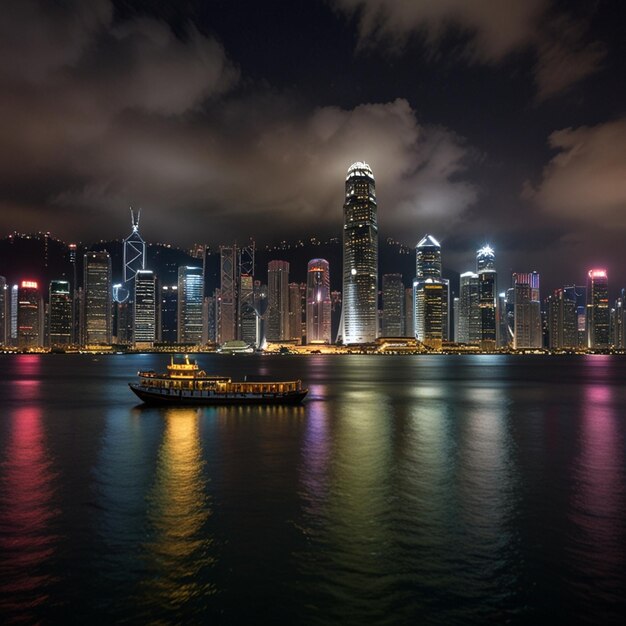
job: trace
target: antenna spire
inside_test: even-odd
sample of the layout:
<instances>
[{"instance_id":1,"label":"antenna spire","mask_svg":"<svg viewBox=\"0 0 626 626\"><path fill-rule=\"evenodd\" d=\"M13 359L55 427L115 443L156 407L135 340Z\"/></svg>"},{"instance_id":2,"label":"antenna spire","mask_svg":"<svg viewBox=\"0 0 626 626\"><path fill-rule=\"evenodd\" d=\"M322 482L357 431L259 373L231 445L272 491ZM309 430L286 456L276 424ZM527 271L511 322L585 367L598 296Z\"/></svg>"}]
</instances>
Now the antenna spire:
<instances>
[{"instance_id":1,"label":"antenna spire","mask_svg":"<svg viewBox=\"0 0 626 626\"><path fill-rule=\"evenodd\" d=\"M138 231L141 212L141 208L137 211L137 215L135 217L135 213L132 208L131 206L130 208L131 218L131 222L133 231Z\"/></svg>"}]
</instances>

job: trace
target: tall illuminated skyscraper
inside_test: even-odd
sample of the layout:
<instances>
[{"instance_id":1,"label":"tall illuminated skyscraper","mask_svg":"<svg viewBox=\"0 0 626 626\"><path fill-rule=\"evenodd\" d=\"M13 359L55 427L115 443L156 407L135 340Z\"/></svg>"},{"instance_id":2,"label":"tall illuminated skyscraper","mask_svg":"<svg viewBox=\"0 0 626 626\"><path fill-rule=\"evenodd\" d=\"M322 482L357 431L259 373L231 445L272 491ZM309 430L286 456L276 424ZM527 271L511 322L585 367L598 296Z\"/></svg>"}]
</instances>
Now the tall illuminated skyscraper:
<instances>
[{"instance_id":1,"label":"tall illuminated skyscraper","mask_svg":"<svg viewBox=\"0 0 626 626\"><path fill-rule=\"evenodd\" d=\"M416 247L416 277L413 283L414 299L414 327L415 337L424 344L436 350L441 350L442 342L448 340L449 330L449 281L442 278L442 255L440 243L431 235L426 234L418 243Z\"/></svg>"},{"instance_id":2,"label":"tall illuminated skyscraper","mask_svg":"<svg viewBox=\"0 0 626 626\"><path fill-rule=\"evenodd\" d=\"M177 334L178 326L177 322L178 306L178 285L163 285L160 289L160 333L159 340L165 343L172 344L177 343Z\"/></svg>"},{"instance_id":3,"label":"tall illuminated skyscraper","mask_svg":"<svg viewBox=\"0 0 626 626\"><path fill-rule=\"evenodd\" d=\"M378 327L378 239L377 208L374 177L370 166L362 162L355 162L348 170L345 186L343 241L343 277L342 328L341 332L344 344L368 343L376 340Z\"/></svg>"},{"instance_id":4,"label":"tall illuminated skyscraper","mask_svg":"<svg viewBox=\"0 0 626 626\"><path fill-rule=\"evenodd\" d=\"M237 338L237 300L238 278L237 247L234 244L233 246L220 246L220 297L218 301L217 334L217 342L221 344L227 341L231 341Z\"/></svg>"},{"instance_id":5,"label":"tall illuminated skyscraper","mask_svg":"<svg viewBox=\"0 0 626 626\"><path fill-rule=\"evenodd\" d=\"M578 344L576 301L573 297L571 293L564 289L557 289L552 295L548 297L548 328L549 348L552 350L575 349Z\"/></svg>"},{"instance_id":6,"label":"tall illuminated skyscraper","mask_svg":"<svg viewBox=\"0 0 626 626\"><path fill-rule=\"evenodd\" d=\"M0 346L4 346L9 344L9 330L8 326L9 316L9 294L10 294L5 276L0 276Z\"/></svg>"},{"instance_id":7,"label":"tall illuminated skyscraper","mask_svg":"<svg viewBox=\"0 0 626 626\"><path fill-rule=\"evenodd\" d=\"M157 327L156 322L156 278L153 271L149 270L137 270L135 277L134 322L133 343L138 347L151 347L156 340L156 331Z\"/></svg>"},{"instance_id":8,"label":"tall illuminated skyscraper","mask_svg":"<svg viewBox=\"0 0 626 626\"><path fill-rule=\"evenodd\" d=\"M513 273L514 293L514 330L513 349L541 348L543 344L542 332L540 298L540 278L538 273L534 271L529 273Z\"/></svg>"},{"instance_id":9,"label":"tall illuminated skyscraper","mask_svg":"<svg viewBox=\"0 0 626 626\"><path fill-rule=\"evenodd\" d=\"M278 260L269 261L268 270L268 316L267 339L270 341L280 341L289 339L290 335L289 320L289 262Z\"/></svg>"},{"instance_id":10,"label":"tall illuminated skyscraper","mask_svg":"<svg viewBox=\"0 0 626 626\"><path fill-rule=\"evenodd\" d=\"M69 345L72 340L73 310L73 303L70 291L70 285L69 281L61 280L54 280L50 282L49 291L48 324L49 342L50 346L62 346Z\"/></svg>"},{"instance_id":11,"label":"tall illuminated skyscraper","mask_svg":"<svg viewBox=\"0 0 626 626\"><path fill-rule=\"evenodd\" d=\"M38 284L36 281L24 280L20 283L18 291L17 314L17 343L18 347L26 348L42 346L41 328L42 302Z\"/></svg>"},{"instance_id":12,"label":"tall illuminated skyscraper","mask_svg":"<svg viewBox=\"0 0 626 626\"><path fill-rule=\"evenodd\" d=\"M299 283L289 283L289 339L301 342L302 338L302 301L300 287Z\"/></svg>"},{"instance_id":13,"label":"tall illuminated skyscraper","mask_svg":"<svg viewBox=\"0 0 626 626\"><path fill-rule=\"evenodd\" d=\"M477 250L476 263L479 280L480 338L480 349L486 351L492 351L496 349L497 345L498 317L497 312L498 295L497 290L497 276L495 266L495 252L488 244Z\"/></svg>"},{"instance_id":14,"label":"tall illuminated skyscraper","mask_svg":"<svg viewBox=\"0 0 626 626\"><path fill-rule=\"evenodd\" d=\"M84 291L83 322L84 331L83 335L85 344L110 344L112 337L111 309L112 295L111 260L109 252L87 252L84 257L84 274L83 287Z\"/></svg>"},{"instance_id":15,"label":"tall illuminated skyscraper","mask_svg":"<svg viewBox=\"0 0 626 626\"><path fill-rule=\"evenodd\" d=\"M608 277L606 269L593 269L588 272L587 299L587 347L590 349L605 349L609 347L609 336L610 318L608 292Z\"/></svg>"},{"instance_id":16,"label":"tall illuminated skyscraper","mask_svg":"<svg viewBox=\"0 0 626 626\"><path fill-rule=\"evenodd\" d=\"M178 333L178 343L184 343L198 344L202 341L203 323L203 296L204 288L203 271L201 267L189 266L180 266L178 272L178 281L177 290L178 294L177 311Z\"/></svg>"},{"instance_id":17,"label":"tall illuminated skyscraper","mask_svg":"<svg viewBox=\"0 0 626 626\"><path fill-rule=\"evenodd\" d=\"M479 305L479 275L472 272L466 272L460 275L460 282L458 334L456 341L460 343L479 343L481 338L481 311Z\"/></svg>"},{"instance_id":18,"label":"tall illuminated skyscraper","mask_svg":"<svg viewBox=\"0 0 626 626\"><path fill-rule=\"evenodd\" d=\"M307 273L306 308L306 343L331 343L331 302L330 285L329 262L324 259L313 259L308 262Z\"/></svg>"}]
</instances>

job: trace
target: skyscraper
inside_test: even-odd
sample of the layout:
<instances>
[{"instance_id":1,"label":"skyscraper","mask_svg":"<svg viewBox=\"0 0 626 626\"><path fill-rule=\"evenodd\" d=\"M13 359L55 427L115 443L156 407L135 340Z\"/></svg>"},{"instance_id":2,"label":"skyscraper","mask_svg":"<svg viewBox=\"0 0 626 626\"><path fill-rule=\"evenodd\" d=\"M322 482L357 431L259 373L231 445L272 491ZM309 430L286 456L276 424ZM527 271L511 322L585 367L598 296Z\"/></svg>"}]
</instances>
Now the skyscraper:
<instances>
[{"instance_id":1,"label":"skyscraper","mask_svg":"<svg viewBox=\"0 0 626 626\"><path fill-rule=\"evenodd\" d=\"M237 246L220 246L220 297L218 301L218 315L217 319L218 325L217 331L218 333L217 342L221 344L227 341L231 341L237 338L237 287L238 279Z\"/></svg>"},{"instance_id":2,"label":"skyscraper","mask_svg":"<svg viewBox=\"0 0 626 626\"><path fill-rule=\"evenodd\" d=\"M42 307L41 296L37 281L23 280L19 286L17 300L17 346L23 348L38 347L43 345L41 334L41 323Z\"/></svg>"},{"instance_id":3,"label":"skyscraper","mask_svg":"<svg viewBox=\"0 0 626 626\"><path fill-rule=\"evenodd\" d=\"M442 342L448 340L449 328L449 281L442 278L442 255L440 243L431 235L426 234L418 243L416 247L416 277L413 283L414 291L414 325L415 337L424 344L434 349L441 350Z\"/></svg>"},{"instance_id":4,"label":"skyscraper","mask_svg":"<svg viewBox=\"0 0 626 626\"><path fill-rule=\"evenodd\" d=\"M557 289L552 295L548 297L548 316L549 348L552 350L575 349L578 344L577 319L576 301L566 289Z\"/></svg>"},{"instance_id":5,"label":"skyscraper","mask_svg":"<svg viewBox=\"0 0 626 626\"><path fill-rule=\"evenodd\" d=\"M444 304L447 300L447 284L443 281L430 278L419 280L414 280L415 308L415 318L416 338L424 344L434 350L441 350L444 337L444 320L447 316L444 311Z\"/></svg>"},{"instance_id":6,"label":"skyscraper","mask_svg":"<svg viewBox=\"0 0 626 626\"><path fill-rule=\"evenodd\" d=\"M416 247L416 276L417 280L430 278L438 280L442 278L442 253L440 243L432 236L427 233L418 243Z\"/></svg>"},{"instance_id":7,"label":"skyscraper","mask_svg":"<svg viewBox=\"0 0 626 626\"><path fill-rule=\"evenodd\" d=\"M239 277L239 296L238 300L239 318L239 338L246 343L250 345L256 345L257 339L257 318L254 307L254 280L252 275L248 274L241 274Z\"/></svg>"},{"instance_id":8,"label":"skyscraper","mask_svg":"<svg viewBox=\"0 0 626 626\"><path fill-rule=\"evenodd\" d=\"M539 280L539 274L535 271L528 273L513 273L514 293L514 330L513 349L542 348L542 331Z\"/></svg>"},{"instance_id":9,"label":"skyscraper","mask_svg":"<svg viewBox=\"0 0 626 626\"><path fill-rule=\"evenodd\" d=\"M298 283L289 283L289 339L301 342L302 338L302 308L300 286Z\"/></svg>"},{"instance_id":10,"label":"skyscraper","mask_svg":"<svg viewBox=\"0 0 626 626\"><path fill-rule=\"evenodd\" d=\"M268 270L268 318L267 339L270 341L280 341L288 339L290 334L289 321L289 262L278 260L269 261Z\"/></svg>"},{"instance_id":11,"label":"skyscraper","mask_svg":"<svg viewBox=\"0 0 626 626\"><path fill-rule=\"evenodd\" d=\"M405 331L404 336L409 337L415 337L414 326L414 299L413 288L412 286L405 289L404 299L405 323Z\"/></svg>"},{"instance_id":12,"label":"skyscraper","mask_svg":"<svg viewBox=\"0 0 626 626\"><path fill-rule=\"evenodd\" d=\"M0 346L5 346L9 344L9 330L8 326L9 316L9 291L5 276L0 276Z\"/></svg>"},{"instance_id":13,"label":"skyscraper","mask_svg":"<svg viewBox=\"0 0 626 626\"><path fill-rule=\"evenodd\" d=\"M54 280L50 282L49 291L49 304L48 309L49 321L48 325L49 341L49 346L64 346L69 345L72 341L73 311L73 300L70 291L70 285L69 281L61 280Z\"/></svg>"},{"instance_id":14,"label":"skyscraper","mask_svg":"<svg viewBox=\"0 0 626 626\"><path fill-rule=\"evenodd\" d=\"M145 269L146 249L146 245L139 232L139 224L141 209L135 214L130 208L132 232L124 241L123 252L123 258L124 268L123 275L125 286L131 293L134 286L134 279L137 271Z\"/></svg>"},{"instance_id":15,"label":"skyscraper","mask_svg":"<svg viewBox=\"0 0 626 626\"><path fill-rule=\"evenodd\" d=\"M354 344L372 342L377 338L378 318L378 241L377 208L374 177L370 166L362 162L355 162L348 170L345 186L343 245L344 256L343 260L342 329L343 344Z\"/></svg>"},{"instance_id":16,"label":"skyscraper","mask_svg":"<svg viewBox=\"0 0 626 626\"><path fill-rule=\"evenodd\" d=\"M308 262L307 271L306 312L306 343L331 343L331 302L330 285L329 262L324 259L313 259Z\"/></svg>"},{"instance_id":17,"label":"skyscraper","mask_svg":"<svg viewBox=\"0 0 626 626\"><path fill-rule=\"evenodd\" d=\"M404 335L404 296L405 290L401 274L385 274L382 278L383 320L382 325L382 334L386 337L400 337Z\"/></svg>"},{"instance_id":18,"label":"skyscraper","mask_svg":"<svg viewBox=\"0 0 626 626\"><path fill-rule=\"evenodd\" d=\"M85 344L110 344L112 337L111 312L112 292L111 267L111 260L108 252L87 252L84 257L84 276L83 285L84 290L83 325L84 331L83 335Z\"/></svg>"},{"instance_id":19,"label":"skyscraper","mask_svg":"<svg viewBox=\"0 0 626 626\"><path fill-rule=\"evenodd\" d=\"M178 296L177 303L178 343L199 344L202 339L203 317L203 273L201 267L189 266L180 266L178 272L178 281L177 290Z\"/></svg>"},{"instance_id":20,"label":"skyscraper","mask_svg":"<svg viewBox=\"0 0 626 626\"><path fill-rule=\"evenodd\" d=\"M455 340L460 343L479 343L481 338L481 312L479 304L479 275L472 272L466 272L460 275L460 287L458 321L458 336Z\"/></svg>"},{"instance_id":21,"label":"skyscraper","mask_svg":"<svg viewBox=\"0 0 626 626\"><path fill-rule=\"evenodd\" d=\"M133 342L136 347L151 347L156 340L156 278L153 271L149 270L137 270L135 277L134 322Z\"/></svg>"},{"instance_id":22,"label":"skyscraper","mask_svg":"<svg viewBox=\"0 0 626 626\"><path fill-rule=\"evenodd\" d=\"M495 266L495 252L488 244L477 250L476 262L479 284L480 334L479 338L481 351L492 351L496 349L497 343L497 276Z\"/></svg>"},{"instance_id":23,"label":"skyscraper","mask_svg":"<svg viewBox=\"0 0 626 626\"><path fill-rule=\"evenodd\" d=\"M609 347L609 328L610 320L608 292L608 280L607 271L603 269L593 269L588 272L587 299L587 347L590 349L605 349Z\"/></svg>"},{"instance_id":24,"label":"skyscraper","mask_svg":"<svg viewBox=\"0 0 626 626\"><path fill-rule=\"evenodd\" d=\"M623 350L626 346L626 289L622 289L618 298L616 299L614 308L612 314L612 343L615 348Z\"/></svg>"}]
</instances>

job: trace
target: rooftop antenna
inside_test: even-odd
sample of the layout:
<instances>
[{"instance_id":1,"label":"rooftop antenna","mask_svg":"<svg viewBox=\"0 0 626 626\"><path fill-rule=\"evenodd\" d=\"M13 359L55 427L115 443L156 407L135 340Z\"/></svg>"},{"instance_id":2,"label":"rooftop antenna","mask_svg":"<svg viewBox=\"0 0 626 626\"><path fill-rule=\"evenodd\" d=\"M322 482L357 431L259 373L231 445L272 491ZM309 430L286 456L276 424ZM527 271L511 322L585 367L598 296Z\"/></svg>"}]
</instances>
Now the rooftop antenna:
<instances>
[{"instance_id":1,"label":"rooftop antenna","mask_svg":"<svg viewBox=\"0 0 626 626\"><path fill-rule=\"evenodd\" d=\"M138 231L141 212L141 207L137 212L136 218L132 207L130 207L131 219L131 221L133 232L137 232Z\"/></svg>"}]
</instances>

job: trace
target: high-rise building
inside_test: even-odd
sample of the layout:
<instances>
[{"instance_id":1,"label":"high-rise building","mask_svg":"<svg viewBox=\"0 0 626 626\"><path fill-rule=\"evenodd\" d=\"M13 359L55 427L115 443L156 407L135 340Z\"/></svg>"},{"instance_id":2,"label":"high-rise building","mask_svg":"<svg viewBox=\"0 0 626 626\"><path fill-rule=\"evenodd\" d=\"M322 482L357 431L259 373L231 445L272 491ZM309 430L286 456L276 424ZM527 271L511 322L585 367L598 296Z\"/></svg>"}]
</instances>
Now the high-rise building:
<instances>
[{"instance_id":1,"label":"high-rise building","mask_svg":"<svg viewBox=\"0 0 626 626\"><path fill-rule=\"evenodd\" d=\"M382 332L383 336L388 337L399 337L404 336L404 298L405 290L401 274L385 274L382 278L382 291L383 309Z\"/></svg>"},{"instance_id":2,"label":"high-rise building","mask_svg":"<svg viewBox=\"0 0 626 626\"><path fill-rule=\"evenodd\" d=\"M609 331L610 319L608 292L608 280L607 271L603 269L593 269L588 272L587 301L587 347L590 349L605 349L609 347Z\"/></svg>"},{"instance_id":3,"label":"high-rise building","mask_svg":"<svg viewBox=\"0 0 626 626\"><path fill-rule=\"evenodd\" d=\"M83 341L85 345L96 344L111 344L112 336L111 306L112 300L111 259L108 252L87 252L84 257L84 272L83 287L84 291L83 320Z\"/></svg>"},{"instance_id":4,"label":"high-rise building","mask_svg":"<svg viewBox=\"0 0 626 626\"><path fill-rule=\"evenodd\" d=\"M301 342L302 338L302 305L300 287L299 283L289 283L289 339Z\"/></svg>"},{"instance_id":5,"label":"high-rise building","mask_svg":"<svg viewBox=\"0 0 626 626\"><path fill-rule=\"evenodd\" d=\"M405 331L404 336L409 337L415 337L414 324L414 296L412 286L405 289L404 299L405 323Z\"/></svg>"},{"instance_id":6,"label":"high-rise building","mask_svg":"<svg viewBox=\"0 0 626 626\"><path fill-rule=\"evenodd\" d=\"M9 344L9 317L10 319L9 310L9 294L10 294L5 276L0 276L0 346L5 346Z\"/></svg>"},{"instance_id":7,"label":"high-rise building","mask_svg":"<svg viewBox=\"0 0 626 626\"><path fill-rule=\"evenodd\" d=\"M156 278L154 272L150 270L137 270L135 276L134 321L133 343L138 347L152 347L156 339L156 322L157 318L156 309Z\"/></svg>"},{"instance_id":8,"label":"high-rise building","mask_svg":"<svg viewBox=\"0 0 626 626\"><path fill-rule=\"evenodd\" d=\"M498 342L498 315L497 304L498 300L497 287L497 276L495 266L495 254L491 246L485 245L476 252L476 265L479 278L480 336L480 346L482 351L492 351L496 349Z\"/></svg>"},{"instance_id":9,"label":"high-rise building","mask_svg":"<svg viewBox=\"0 0 626 626\"><path fill-rule=\"evenodd\" d=\"M331 299L329 265L328 261L324 259L313 259L308 262L307 271L306 300L306 343L331 343L331 310L332 306Z\"/></svg>"},{"instance_id":10,"label":"high-rise building","mask_svg":"<svg viewBox=\"0 0 626 626\"><path fill-rule=\"evenodd\" d=\"M17 297L17 345L22 348L39 347L43 345L41 333L42 301L38 283L30 280L22 280L19 286Z\"/></svg>"},{"instance_id":11,"label":"high-rise building","mask_svg":"<svg viewBox=\"0 0 626 626\"><path fill-rule=\"evenodd\" d=\"M626 289L622 289L618 298L616 299L614 308L612 312L612 345L616 348L622 350L626 347Z\"/></svg>"},{"instance_id":12,"label":"high-rise building","mask_svg":"<svg viewBox=\"0 0 626 626\"><path fill-rule=\"evenodd\" d=\"M447 311L444 306L448 297L448 288L447 281L429 278L414 280L415 308L415 320L416 338L424 344L434 350L441 350L443 341L448 338L444 336L445 319L447 319Z\"/></svg>"},{"instance_id":13,"label":"high-rise building","mask_svg":"<svg viewBox=\"0 0 626 626\"><path fill-rule=\"evenodd\" d=\"M221 344L228 341L231 341L237 338L237 277L238 279L237 246L220 246L220 298L218 302L218 326L217 331L218 333L217 342Z\"/></svg>"},{"instance_id":14,"label":"high-rise building","mask_svg":"<svg viewBox=\"0 0 626 626\"><path fill-rule=\"evenodd\" d=\"M49 318L48 327L49 345L53 347L56 346L65 346L72 343L73 316L73 299L70 290L70 285L69 281L61 280L51 280L49 288L49 295L48 312Z\"/></svg>"},{"instance_id":15,"label":"high-rise building","mask_svg":"<svg viewBox=\"0 0 626 626\"><path fill-rule=\"evenodd\" d=\"M376 339L378 327L378 239L377 208L374 177L370 166L362 162L355 162L348 170L345 186L343 241L343 263L342 326L341 333L344 344L355 344L372 342Z\"/></svg>"},{"instance_id":16,"label":"high-rise building","mask_svg":"<svg viewBox=\"0 0 626 626\"><path fill-rule=\"evenodd\" d=\"M575 349L578 345L577 314L575 298L570 297L572 294L564 289L557 289L552 295L548 297L548 345L551 350L556 350Z\"/></svg>"},{"instance_id":17,"label":"high-rise building","mask_svg":"<svg viewBox=\"0 0 626 626\"><path fill-rule=\"evenodd\" d=\"M460 287L458 321L458 335L455 340L460 343L479 343L481 338L481 312L479 304L479 275L470 271L460 275Z\"/></svg>"},{"instance_id":18,"label":"high-rise building","mask_svg":"<svg viewBox=\"0 0 626 626\"><path fill-rule=\"evenodd\" d=\"M14 346L17 345L18 331L18 298L19 286L15 284L11 286L10 307L10 317L8 325L9 329L10 339L9 343Z\"/></svg>"},{"instance_id":19,"label":"high-rise building","mask_svg":"<svg viewBox=\"0 0 626 626\"><path fill-rule=\"evenodd\" d=\"M289 262L278 260L269 261L268 270L268 318L267 339L270 341L280 341L289 339L290 335L289 318Z\"/></svg>"},{"instance_id":20,"label":"high-rise building","mask_svg":"<svg viewBox=\"0 0 626 626\"><path fill-rule=\"evenodd\" d=\"M254 280L252 275L248 274L241 274L239 278L239 292L238 305L239 313L239 338L247 344L252 345L256 345L257 341L257 316L254 307Z\"/></svg>"},{"instance_id":21,"label":"high-rise building","mask_svg":"<svg viewBox=\"0 0 626 626\"><path fill-rule=\"evenodd\" d=\"M491 351L495 350L497 343L497 286L496 271L493 269L484 269L479 271L478 275L479 279L479 297L480 319L480 348L484 351Z\"/></svg>"},{"instance_id":22,"label":"high-rise building","mask_svg":"<svg viewBox=\"0 0 626 626\"><path fill-rule=\"evenodd\" d=\"M513 273L514 293L514 326L513 349L542 348L542 328L539 281L539 274L535 271L528 273Z\"/></svg>"},{"instance_id":23,"label":"high-rise building","mask_svg":"<svg viewBox=\"0 0 626 626\"><path fill-rule=\"evenodd\" d=\"M418 243L416 247L416 277L413 283L414 299L414 327L415 337L424 344L434 349L441 349L442 342L449 339L449 281L442 278L442 255L440 243L431 235L426 234ZM441 302L436 302L436 298L441 298Z\"/></svg>"},{"instance_id":24,"label":"high-rise building","mask_svg":"<svg viewBox=\"0 0 626 626\"><path fill-rule=\"evenodd\" d=\"M177 303L178 343L198 344L202 341L203 329L203 294L204 288L202 268L193 266L180 266L178 272L178 281L177 290L178 296Z\"/></svg>"}]
</instances>

